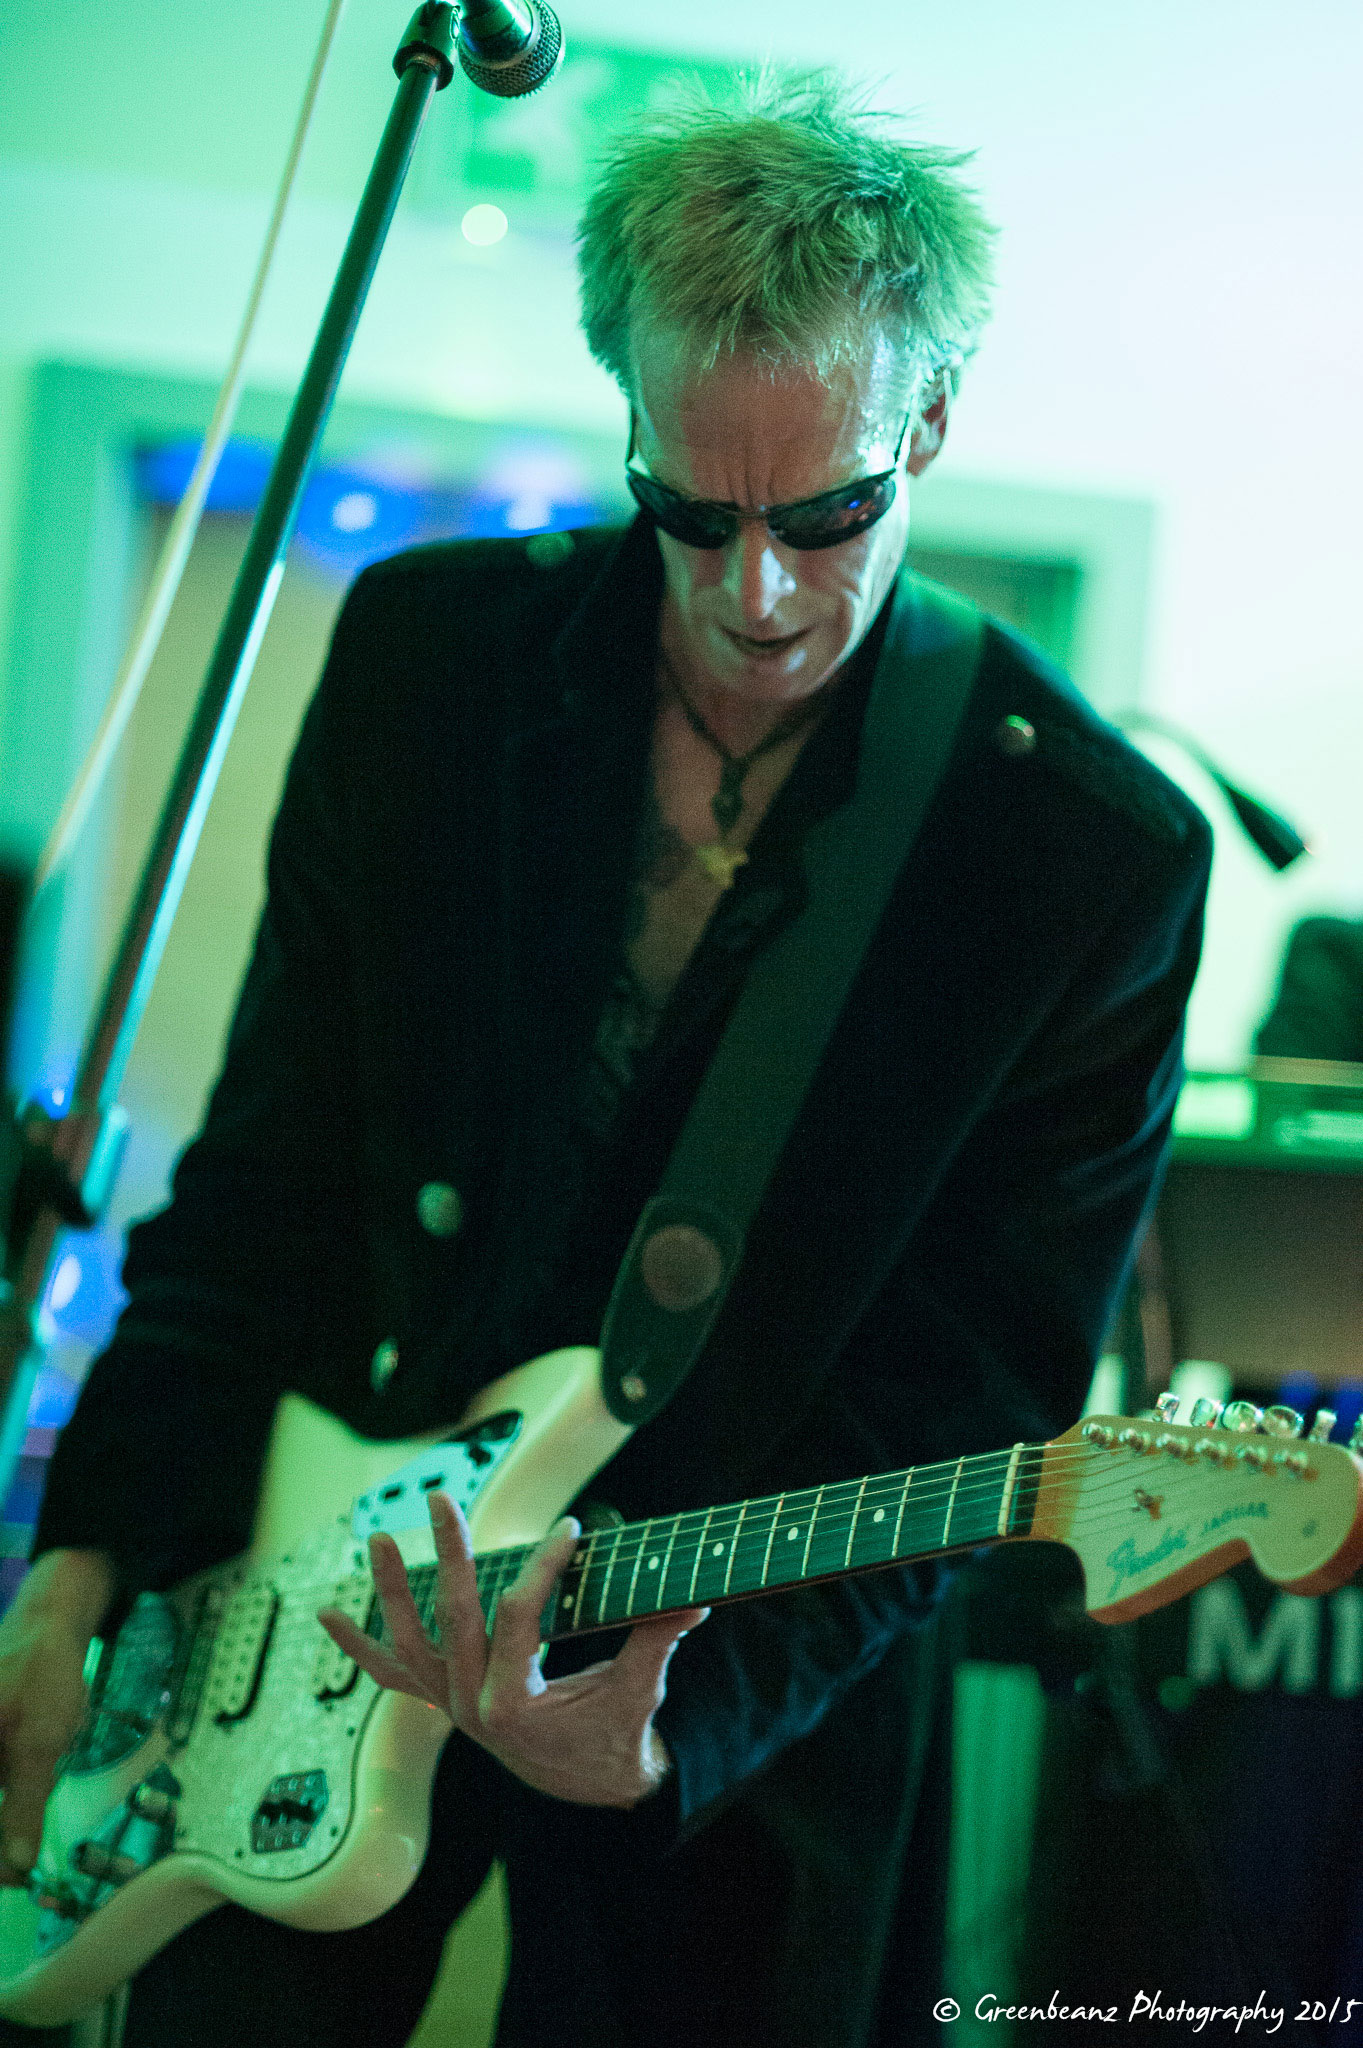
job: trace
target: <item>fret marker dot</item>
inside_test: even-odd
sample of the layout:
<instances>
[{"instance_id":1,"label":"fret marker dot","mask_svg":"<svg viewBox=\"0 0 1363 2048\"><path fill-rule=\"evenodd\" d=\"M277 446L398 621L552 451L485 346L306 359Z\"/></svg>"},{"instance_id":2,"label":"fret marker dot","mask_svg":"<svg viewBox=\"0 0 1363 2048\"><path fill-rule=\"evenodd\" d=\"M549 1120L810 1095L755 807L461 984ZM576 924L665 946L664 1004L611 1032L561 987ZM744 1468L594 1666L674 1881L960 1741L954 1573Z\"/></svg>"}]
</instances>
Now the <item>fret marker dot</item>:
<instances>
[{"instance_id":1,"label":"fret marker dot","mask_svg":"<svg viewBox=\"0 0 1363 2048\"><path fill-rule=\"evenodd\" d=\"M648 1568L652 1570L657 1568L659 1562L658 1558L655 1554L648 1559Z\"/></svg>"},{"instance_id":2,"label":"fret marker dot","mask_svg":"<svg viewBox=\"0 0 1363 2048\"><path fill-rule=\"evenodd\" d=\"M799 1534L798 1526L792 1525L787 1532L787 1539L792 1541L797 1539Z\"/></svg>"},{"instance_id":3,"label":"fret marker dot","mask_svg":"<svg viewBox=\"0 0 1363 2048\"><path fill-rule=\"evenodd\" d=\"M878 1508L873 1515L873 1521L877 1523L883 1521L885 1514L884 1508Z\"/></svg>"},{"instance_id":4,"label":"fret marker dot","mask_svg":"<svg viewBox=\"0 0 1363 2048\"><path fill-rule=\"evenodd\" d=\"M712 1547L712 1555L716 1557L721 1556L723 1549L723 1544L717 1540Z\"/></svg>"}]
</instances>

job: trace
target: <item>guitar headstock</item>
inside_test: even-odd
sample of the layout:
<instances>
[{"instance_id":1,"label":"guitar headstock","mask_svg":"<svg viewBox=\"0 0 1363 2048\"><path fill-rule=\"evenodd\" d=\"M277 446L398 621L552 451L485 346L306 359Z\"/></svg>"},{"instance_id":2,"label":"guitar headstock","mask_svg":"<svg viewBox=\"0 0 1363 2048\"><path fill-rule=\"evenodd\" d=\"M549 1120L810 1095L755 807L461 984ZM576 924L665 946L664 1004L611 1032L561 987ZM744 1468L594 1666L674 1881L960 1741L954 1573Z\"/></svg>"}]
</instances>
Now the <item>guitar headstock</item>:
<instances>
[{"instance_id":1,"label":"guitar headstock","mask_svg":"<svg viewBox=\"0 0 1363 2048\"><path fill-rule=\"evenodd\" d=\"M1122 1622L1166 1604L1250 1557L1264 1576L1294 1594L1331 1592L1363 1565L1363 1461L1350 1450L1272 1426L1287 1410L1269 1410L1267 1419L1248 1403L1234 1403L1215 1423L1175 1424L1167 1396L1163 1412L1135 1418L1090 1416L1044 1448L1030 1535L1064 1543L1078 1554L1085 1571L1087 1610L1102 1622Z\"/></svg>"}]
</instances>

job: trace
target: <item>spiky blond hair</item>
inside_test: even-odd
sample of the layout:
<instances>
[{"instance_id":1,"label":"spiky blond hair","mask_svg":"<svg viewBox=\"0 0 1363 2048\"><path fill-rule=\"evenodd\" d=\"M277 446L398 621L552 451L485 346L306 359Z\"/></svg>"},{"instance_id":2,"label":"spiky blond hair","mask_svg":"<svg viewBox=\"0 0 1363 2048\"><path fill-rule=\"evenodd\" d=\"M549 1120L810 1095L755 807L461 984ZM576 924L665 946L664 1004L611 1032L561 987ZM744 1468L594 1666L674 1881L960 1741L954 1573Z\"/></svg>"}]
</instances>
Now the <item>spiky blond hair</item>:
<instances>
[{"instance_id":1,"label":"spiky blond hair","mask_svg":"<svg viewBox=\"0 0 1363 2048\"><path fill-rule=\"evenodd\" d=\"M895 353L902 382L916 392L969 356L988 314L993 229L959 172L970 156L906 143L891 118L868 111L864 94L835 73L819 72L792 79L766 74L740 81L732 105L717 105L696 94L636 127L609 151L577 233L582 322L592 354L632 396L632 332L642 320L676 336L700 371L729 354L750 354L773 365L803 364L825 371L842 359L863 359L882 337Z\"/></svg>"}]
</instances>

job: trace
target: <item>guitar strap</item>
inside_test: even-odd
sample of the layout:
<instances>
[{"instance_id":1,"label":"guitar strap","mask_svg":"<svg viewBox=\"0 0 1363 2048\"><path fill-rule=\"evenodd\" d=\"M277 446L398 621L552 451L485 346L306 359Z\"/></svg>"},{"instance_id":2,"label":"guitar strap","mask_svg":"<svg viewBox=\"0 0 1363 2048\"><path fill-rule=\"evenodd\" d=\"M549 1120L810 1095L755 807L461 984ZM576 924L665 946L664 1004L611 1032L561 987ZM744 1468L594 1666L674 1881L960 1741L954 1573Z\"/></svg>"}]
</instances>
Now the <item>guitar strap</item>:
<instances>
[{"instance_id":1,"label":"guitar strap","mask_svg":"<svg viewBox=\"0 0 1363 2048\"><path fill-rule=\"evenodd\" d=\"M904 570L896 585L886 637L871 685L853 798L811 827L803 846L809 896L804 910L756 957L655 1192L644 1209L613 1287L601 1336L604 1398L617 1418L636 1425L653 1418L678 1389L699 1356L741 1261L747 1233L793 1128L854 979L945 770L977 673L983 634L982 615L967 601Z\"/></svg>"}]
</instances>

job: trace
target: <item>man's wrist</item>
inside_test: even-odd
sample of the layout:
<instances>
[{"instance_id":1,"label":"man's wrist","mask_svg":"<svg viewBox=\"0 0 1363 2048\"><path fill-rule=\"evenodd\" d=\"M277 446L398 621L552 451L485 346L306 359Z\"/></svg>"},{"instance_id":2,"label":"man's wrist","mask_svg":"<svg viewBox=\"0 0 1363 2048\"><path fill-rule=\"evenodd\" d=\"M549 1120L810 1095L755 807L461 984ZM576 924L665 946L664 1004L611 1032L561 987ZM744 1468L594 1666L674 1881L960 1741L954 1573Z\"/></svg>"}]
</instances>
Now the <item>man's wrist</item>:
<instances>
[{"instance_id":1,"label":"man's wrist","mask_svg":"<svg viewBox=\"0 0 1363 2048\"><path fill-rule=\"evenodd\" d=\"M60 1618L79 1631L93 1634L98 1628L112 1600L117 1581L116 1568L109 1554L96 1549L58 1548L43 1553L32 1566L20 1589L25 1607Z\"/></svg>"}]
</instances>

